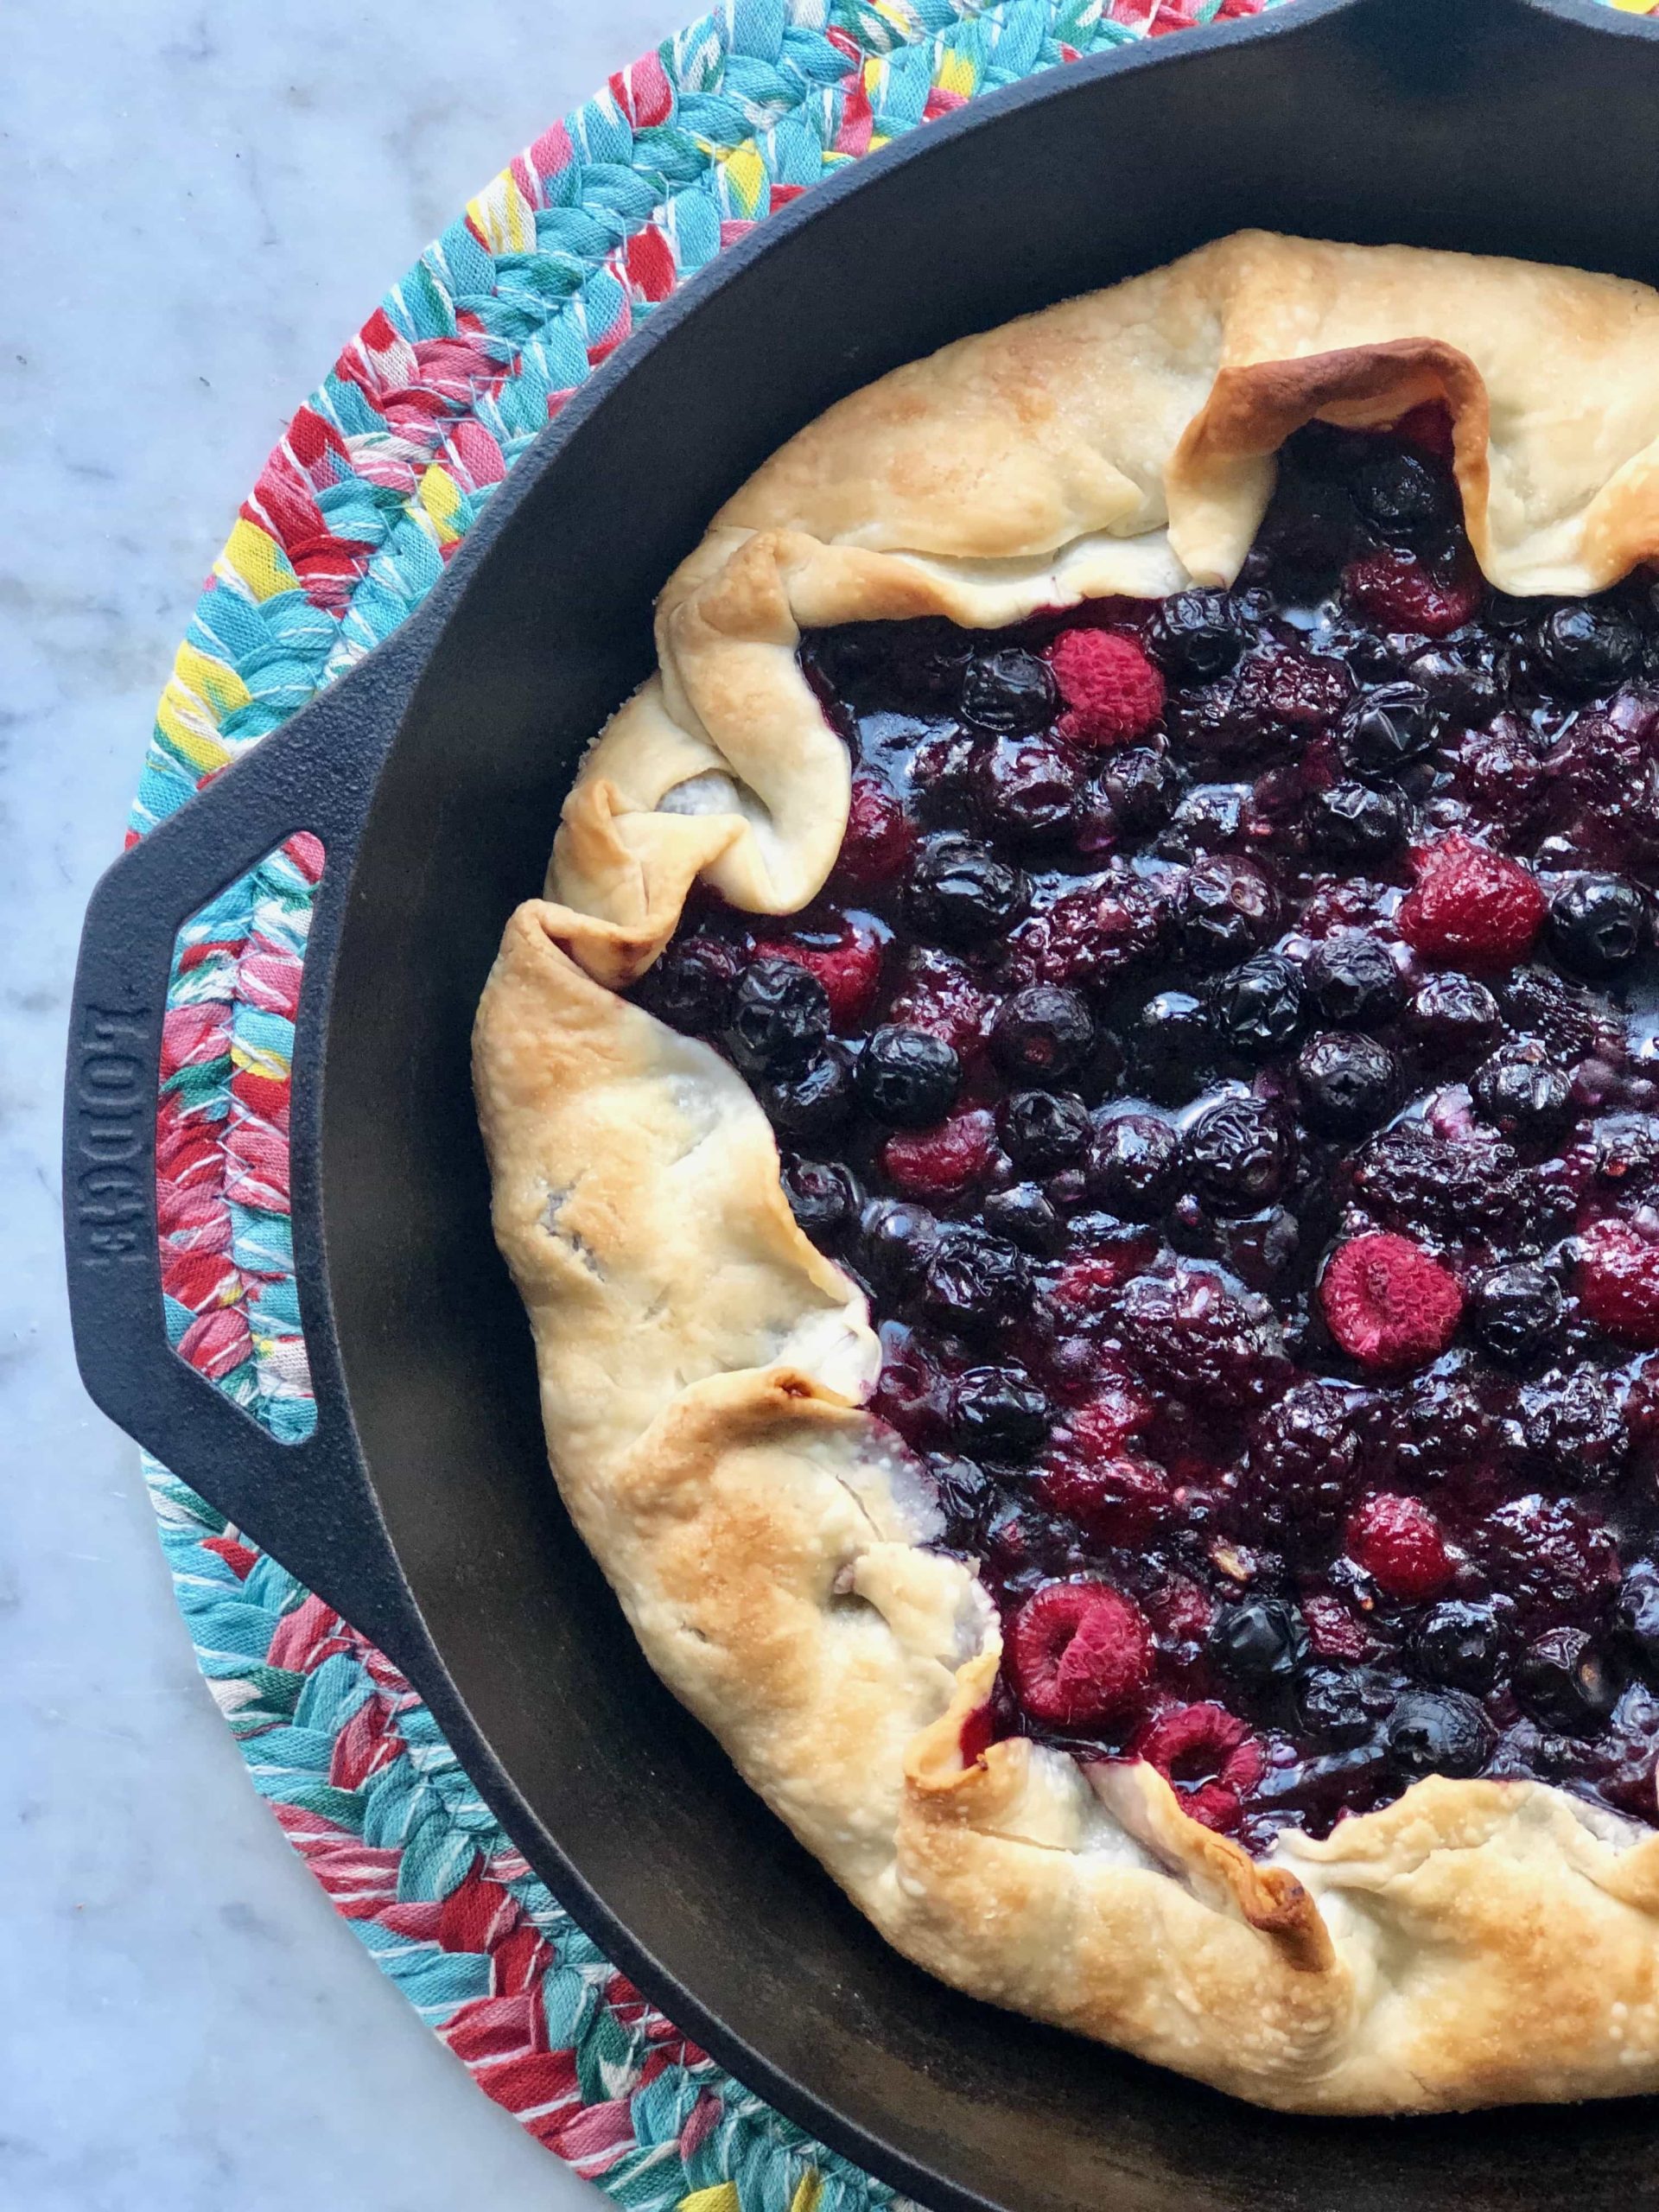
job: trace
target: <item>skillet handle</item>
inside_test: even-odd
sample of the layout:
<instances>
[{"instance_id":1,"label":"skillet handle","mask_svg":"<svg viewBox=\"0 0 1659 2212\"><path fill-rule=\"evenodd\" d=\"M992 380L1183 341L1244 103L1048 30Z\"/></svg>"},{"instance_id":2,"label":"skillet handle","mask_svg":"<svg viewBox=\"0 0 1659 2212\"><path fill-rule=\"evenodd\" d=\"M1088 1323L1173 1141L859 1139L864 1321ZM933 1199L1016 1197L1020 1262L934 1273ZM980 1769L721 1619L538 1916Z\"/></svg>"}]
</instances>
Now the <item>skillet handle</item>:
<instances>
[{"instance_id":1,"label":"skillet handle","mask_svg":"<svg viewBox=\"0 0 1659 2212\"><path fill-rule=\"evenodd\" d=\"M384 760L403 717L423 656L425 624L417 618L294 719L232 766L109 869L94 891L84 927L73 993L66 1096L63 1193L68 1279L76 1356L88 1393L115 1421L403 1666L416 1659L424 1636L372 1493L346 1395L324 1265L315 1155L323 1043L338 944L354 855ZM175 1354L165 1333L157 1225L156 1166L158 1085L169 967L179 925L215 893L299 830L320 838L326 859L308 932L295 1041L291 1104L292 1227L304 1334L319 1419L311 1437L284 1445Z\"/></svg>"}]
</instances>

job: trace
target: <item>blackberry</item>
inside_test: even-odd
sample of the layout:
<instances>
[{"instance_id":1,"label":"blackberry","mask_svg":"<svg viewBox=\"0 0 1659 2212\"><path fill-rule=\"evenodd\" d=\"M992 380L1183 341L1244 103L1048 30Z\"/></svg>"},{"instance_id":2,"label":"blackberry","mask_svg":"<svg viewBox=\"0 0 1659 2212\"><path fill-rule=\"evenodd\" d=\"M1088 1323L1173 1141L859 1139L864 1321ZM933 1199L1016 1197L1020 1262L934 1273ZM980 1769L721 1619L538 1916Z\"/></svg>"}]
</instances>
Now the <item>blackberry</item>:
<instances>
[{"instance_id":1,"label":"blackberry","mask_svg":"<svg viewBox=\"0 0 1659 2212\"><path fill-rule=\"evenodd\" d=\"M1257 1420L1251 1434L1236 1491L1245 1531L1281 1549L1298 1553L1323 1550L1335 1540L1344 1524L1360 1465L1360 1445L1354 1418L1355 1395L1342 1385L1317 1380L1297 1384Z\"/></svg>"}]
</instances>

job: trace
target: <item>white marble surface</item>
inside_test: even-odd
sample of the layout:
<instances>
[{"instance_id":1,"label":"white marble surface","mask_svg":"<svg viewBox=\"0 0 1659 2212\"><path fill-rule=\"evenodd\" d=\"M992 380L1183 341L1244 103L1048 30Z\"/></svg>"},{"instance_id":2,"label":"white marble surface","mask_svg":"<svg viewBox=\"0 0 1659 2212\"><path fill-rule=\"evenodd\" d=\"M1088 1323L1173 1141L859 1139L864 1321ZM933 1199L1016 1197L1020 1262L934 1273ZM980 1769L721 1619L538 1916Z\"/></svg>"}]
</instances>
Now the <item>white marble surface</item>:
<instances>
[{"instance_id":1,"label":"white marble surface","mask_svg":"<svg viewBox=\"0 0 1659 2212\"><path fill-rule=\"evenodd\" d=\"M338 1922L245 1780L240 1759L200 1684L163 1568L133 1450L80 1396L68 1344L58 1243L58 1097L63 1021L80 910L96 874L117 851L153 707L201 576L282 424L390 281L513 150L693 10L696 0L365 0L211 9L193 0L21 0L7 12L0 76L0 878L9 903L0 977L0 2212L270 2212L314 2198L357 2212L516 2212L601 2202L479 2094Z\"/></svg>"}]
</instances>

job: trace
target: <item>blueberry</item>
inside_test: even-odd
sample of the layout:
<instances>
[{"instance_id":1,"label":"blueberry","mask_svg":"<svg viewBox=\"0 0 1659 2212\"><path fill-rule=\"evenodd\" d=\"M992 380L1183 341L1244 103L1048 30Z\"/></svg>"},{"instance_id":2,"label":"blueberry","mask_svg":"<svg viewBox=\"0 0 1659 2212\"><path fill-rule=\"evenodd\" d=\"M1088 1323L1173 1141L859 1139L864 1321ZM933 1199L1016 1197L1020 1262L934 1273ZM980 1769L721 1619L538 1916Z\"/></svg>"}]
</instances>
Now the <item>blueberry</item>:
<instances>
[{"instance_id":1,"label":"blueberry","mask_svg":"<svg viewBox=\"0 0 1659 2212\"><path fill-rule=\"evenodd\" d=\"M1052 671L1045 660L1023 648L1010 647L976 656L968 664L960 696L963 718L980 728L997 735L1019 735L1041 730L1055 719L1059 697Z\"/></svg>"},{"instance_id":2,"label":"blueberry","mask_svg":"<svg viewBox=\"0 0 1659 2212\"><path fill-rule=\"evenodd\" d=\"M967 1369L957 1379L953 1398L952 1433L959 1447L984 1459L1006 1461L1027 1458L1039 1450L1047 1435L1051 1418L1048 1399L1023 1370L1016 1367L983 1366Z\"/></svg>"},{"instance_id":3,"label":"blueberry","mask_svg":"<svg viewBox=\"0 0 1659 2212\"><path fill-rule=\"evenodd\" d=\"M1353 1135L1374 1128L1389 1114L1399 1090L1399 1068L1394 1054L1378 1041L1358 1033L1326 1030L1308 1040L1297 1057L1296 1071L1302 1102L1309 1121L1325 1133Z\"/></svg>"},{"instance_id":4,"label":"blueberry","mask_svg":"<svg viewBox=\"0 0 1659 2212\"><path fill-rule=\"evenodd\" d=\"M1485 1119L1503 1134L1541 1141L1559 1134L1571 1117L1571 1079L1563 1071L1550 1064L1542 1046L1532 1040L1501 1050L1481 1065L1470 1086L1475 1104Z\"/></svg>"},{"instance_id":5,"label":"blueberry","mask_svg":"<svg viewBox=\"0 0 1659 2212\"><path fill-rule=\"evenodd\" d=\"M910 1129L927 1128L944 1119L956 1102L961 1078L960 1058L949 1044L926 1032L901 1025L887 1025L876 1029L867 1041L857 1064L856 1085L860 1103L873 1116L890 1128Z\"/></svg>"},{"instance_id":6,"label":"blueberry","mask_svg":"<svg viewBox=\"0 0 1659 2212\"><path fill-rule=\"evenodd\" d=\"M1110 820L1120 831L1142 836L1160 828L1173 815L1185 786L1185 778L1170 755L1147 747L1135 747L1116 753L1101 778L1099 789Z\"/></svg>"},{"instance_id":7,"label":"blueberry","mask_svg":"<svg viewBox=\"0 0 1659 2212\"><path fill-rule=\"evenodd\" d=\"M1385 1739L1389 1758L1399 1773L1413 1779L1434 1772L1458 1778L1477 1776L1489 1762L1494 1747L1493 1732L1482 1708L1467 1695L1449 1690L1408 1690L1399 1698L1386 1723Z\"/></svg>"},{"instance_id":8,"label":"blueberry","mask_svg":"<svg viewBox=\"0 0 1659 2212\"><path fill-rule=\"evenodd\" d=\"M863 1262L873 1281L880 1287L902 1291L918 1278L937 1245L940 1226L928 1209L907 1200L875 1198L866 1204L860 1215L859 1235Z\"/></svg>"},{"instance_id":9,"label":"blueberry","mask_svg":"<svg viewBox=\"0 0 1659 2212\"><path fill-rule=\"evenodd\" d=\"M838 625L812 636L811 657L835 691L880 708L911 709L921 712L948 712L957 702L969 648L966 638L949 623L921 621L899 626L889 622Z\"/></svg>"},{"instance_id":10,"label":"blueberry","mask_svg":"<svg viewBox=\"0 0 1659 2212\"><path fill-rule=\"evenodd\" d=\"M1475 1330L1488 1350L1502 1360L1520 1362L1530 1359L1546 1349L1560 1322L1563 1303L1561 1289L1555 1277L1539 1266L1518 1263L1491 1269L1477 1280L1471 1307Z\"/></svg>"},{"instance_id":11,"label":"blueberry","mask_svg":"<svg viewBox=\"0 0 1659 2212\"><path fill-rule=\"evenodd\" d=\"M1222 1670L1237 1681L1255 1688L1290 1680L1297 1671L1306 1649L1306 1630L1300 1615L1289 1605L1275 1599L1251 1599L1223 1610L1217 1616L1206 1643L1209 1656Z\"/></svg>"},{"instance_id":12,"label":"blueberry","mask_svg":"<svg viewBox=\"0 0 1659 2212\"><path fill-rule=\"evenodd\" d=\"M1616 1603L1614 1618L1622 1640L1643 1663L1650 1676L1659 1673L1659 1571L1651 1561L1636 1561L1624 1574Z\"/></svg>"},{"instance_id":13,"label":"blueberry","mask_svg":"<svg viewBox=\"0 0 1659 2212\"><path fill-rule=\"evenodd\" d=\"M728 1038L734 1059L747 1074L756 1075L800 1068L817 1056L830 1028L830 1002L823 984L803 966L783 957L768 956L757 960L742 976L734 995Z\"/></svg>"},{"instance_id":14,"label":"blueberry","mask_svg":"<svg viewBox=\"0 0 1659 2212\"><path fill-rule=\"evenodd\" d=\"M1351 484L1352 495L1362 516L1389 543L1415 548L1440 540L1459 518L1459 501L1454 483L1422 455L1395 446L1366 461L1356 473Z\"/></svg>"},{"instance_id":15,"label":"blueberry","mask_svg":"<svg viewBox=\"0 0 1659 2212\"><path fill-rule=\"evenodd\" d=\"M857 1218L863 1201L860 1187L851 1171L841 1163L798 1160L784 1167L780 1179L797 1224L815 1241L828 1243L841 1236Z\"/></svg>"},{"instance_id":16,"label":"blueberry","mask_svg":"<svg viewBox=\"0 0 1659 2212\"><path fill-rule=\"evenodd\" d=\"M1019 1307L1030 1294L1030 1268L1026 1256L1011 1243L969 1224L942 1224L922 1274L921 1297L925 1312L941 1326L967 1332L987 1326Z\"/></svg>"},{"instance_id":17,"label":"blueberry","mask_svg":"<svg viewBox=\"0 0 1659 2212\"><path fill-rule=\"evenodd\" d=\"M1527 1710L1547 1728L1571 1734L1592 1733L1606 1721L1618 1700L1622 1684L1611 1661L1582 1630L1565 1628L1546 1632L1526 1648L1515 1666L1513 1679L1517 1695Z\"/></svg>"},{"instance_id":18,"label":"blueberry","mask_svg":"<svg viewBox=\"0 0 1659 2212\"><path fill-rule=\"evenodd\" d=\"M1415 684L1402 682L1373 688L1344 710L1338 736L1344 755L1362 776L1390 777L1433 749L1441 734L1441 724L1431 708L1426 693Z\"/></svg>"},{"instance_id":19,"label":"blueberry","mask_svg":"<svg viewBox=\"0 0 1659 2212\"><path fill-rule=\"evenodd\" d=\"M1052 1255L1064 1244L1065 1230L1062 1216L1052 1199L1034 1183L1026 1182L988 1194L981 1210L983 1223L989 1230L1039 1255Z\"/></svg>"},{"instance_id":20,"label":"blueberry","mask_svg":"<svg viewBox=\"0 0 1659 2212\"><path fill-rule=\"evenodd\" d=\"M1560 965L1575 974L1595 980L1611 976L1630 963L1643 950L1648 939L1648 911L1642 893L1633 882L1615 876L1592 874L1577 878L1552 899L1547 925L1548 943Z\"/></svg>"},{"instance_id":21,"label":"blueberry","mask_svg":"<svg viewBox=\"0 0 1659 2212\"><path fill-rule=\"evenodd\" d=\"M1167 1122L1147 1114L1120 1114L1103 1121L1096 1130L1088 1163L1088 1193L1114 1214L1128 1220L1150 1220L1162 1211L1173 1191L1179 1147L1177 1133Z\"/></svg>"},{"instance_id":22,"label":"blueberry","mask_svg":"<svg viewBox=\"0 0 1659 2212\"><path fill-rule=\"evenodd\" d=\"M1158 993L1147 1002L1137 1019L1130 1040L1133 1056L1150 1096L1164 1103L1179 1103L1189 1099L1199 1089L1211 1058L1214 1041L1202 1001L1189 993L1173 990Z\"/></svg>"},{"instance_id":23,"label":"blueberry","mask_svg":"<svg viewBox=\"0 0 1659 2212\"><path fill-rule=\"evenodd\" d=\"M1030 889L1024 874L964 837L944 835L929 840L918 850L912 868L908 889L912 918L925 933L956 949L970 949L1003 933L1027 909Z\"/></svg>"},{"instance_id":24,"label":"blueberry","mask_svg":"<svg viewBox=\"0 0 1659 2212\"><path fill-rule=\"evenodd\" d=\"M1247 784L1212 783L1197 785L1185 794L1156 843L1156 851L1164 857L1190 860L1198 855L1217 851L1239 841L1244 830L1252 787Z\"/></svg>"},{"instance_id":25,"label":"blueberry","mask_svg":"<svg viewBox=\"0 0 1659 2212\"><path fill-rule=\"evenodd\" d=\"M985 1521L995 1500L995 1488L984 1471L968 1459L940 1452L928 1454L928 1471L945 1524L943 1541L946 1547L977 1555L982 1544Z\"/></svg>"},{"instance_id":26,"label":"blueberry","mask_svg":"<svg viewBox=\"0 0 1659 2212\"><path fill-rule=\"evenodd\" d=\"M1085 773L1077 754L1048 739L1028 737L1002 737L979 754L972 772L973 790L987 830L1022 842L1040 842L1062 837L1076 823Z\"/></svg>"},{"instance_id":27,"label":"blueberry","mask_svg":"<svg viewBox=\"0 0 1659 2212\"><path fill-rule=\"evenodd\" d=\"M1249 1212L1278 1197L1289 1167L1289 1147L1283 1123L1273 1105L1251 1096L1228 1096L1205 1109L1185 1130L1181 1147L1184 1173L1196 1196L1223 1211Z\"/></svg>"},{"instance_id":28,"label":"blueberry","mask_svg":"<svg viewBox=\"0 0 1659 2212\"><path fill-rule=\"evenodd\" d=\"M1258 955L1215 981L1209 992L1209 1015L1220 1039L1234 1051L1251 1058L1264 1057L1288 1045L1301 1024L1302 980L1295 965L1278 953Z\"/></svg>"},{"instance_id":29,"label":"blueberry","mask_svg":"<svg viewBox=\"0 0 1659 2212\"><path fill-rule=\"evenodd\" d=\"M1046 1174L1082 1158L1092 1130L1089 1113L1081 1098L1071 1092L1039 1090L1014 1092L1000 1103L997 1119L1001 1141L1011 1160L1022 1172Z\"/></svg>"},{"instance_id":30,"label":"blueberry","mask_svg":"<svg viewBox=\"0 0 1659 2212\"><path fill-rule=\"evenodd\" d=\"M1406 664L1405 676L1426 692L1431 704L1466 726L1479 727L1497 713L1503 703L1509 674L1504 656L1487 640L1456 644L1433 645L1417 653Z\"/></svg>"},{"instance_id":31,"label":"blueberry","mask_svg":"<svg viewBox=\"0 0 1659 2212\"><path fill-rule=\"evenodd\" d=\"M1497 1679L1503 1654L1503 1633L1491 1606L1451 1599L1432 1606L1420 1622L1413 1642L1416 1658L1423 1672L1437 1683L1463 1691L1481 1693L1490 1688Z\"/></svg>"},{"instance_id":32,"label":"blueberry","mask_svg":"<svg viewBox=\"0 0 1659 2212\"><path fill-rule=\"evenodd\" d=\"M1580 696L1611 689L1634 670L1642 654L1642 632L1632 617L1624 609L1608 602L1572 601L1544 615L1537 624L1533 642L1543 667L1562 687Z\"/></svg>"},{"instance_id":33,"label":"blueberry","mask_svg":"<svg viewBox=\"0 0 1659 2212\"><path fill-rule=\"evenodd\" d=\"M1272 931L1276 916L1276 900L1263 873L1249 861L1214 856L1199 861L1188 873L1179 905L1178 918L1182 950L1187 957L1209 967L1247 958Z\"/></svg>"},{"instance_id":34,"label":"blueberry","mask_svg":"<svg viewBox=\"0 0 1659 2212\"><path fill-rule=\"evenodd\" d=\"M1321 940L1309 955L1302 969L1304 988L1319 1018L1338 1027L1366 1028L1388 1020L1404 1005L1406 985L1389 949L1376 936L1348 929Z\"/></svg>"},{"instance_id":35,"label":"blueberry","mask_svg":"<svg viewBox=\"0 0 1659 2212\"><path fill-rule=\"evenodd\" d=\"M842 1124L853 1105L854 1079L850 1053L836 1040L830 1040L804 1067L790 1068L760 1083L757 1096L773 1125L796 1139L814 1140L828 1135Z\"/></svg>"},{"instance_id":36,"label":"blueberry","mask_svg":"<svg viewBox=\"0 0 1659 2212\"><path fill-rule=\"evenodd\" d=\"M1377 1669L1363 1667L1344 1668L1321 1666L1309 1669L1296 1687L1296 1714L1303 1730L1318 1743L1338 1748L1351 1748L1370 1741L1387 1720L1399 1695L1397 1685Z\"/></svg>"},{"instance_id":37,"label":"blueberry","mask_svg":"<svg viewBox=\"0 0 1659 2212\"><path fill-rule=\"evenodd\" d=\"M1077 991L1064 987L1039 984L1015 992L1000 1007L990 1033L990 1050L999 1066L1009 1076L1039 1082L1071 1074L1088 1062L1096 1045L1096 1027L1087 1002Z\"/></svg>"},{"instance_id":38,"label":"blueberry","mask_svg":"<svg viewBox=\"0 0 1659 2212\"><path fill-rule=\"evenodd\" d=\"M1248 630L1239 612L1224 592L1193 589L1160 602L1149 625L1147 641L1160 666L1176 682L1209 684L1230 673L1243 652Z\"/></svg>"},{"instance_id":39,"label":"blueberry","mask_svg":"<svg viewBox=\"0 0 1659 2212\"><path fill-rule=\"evenodd\" d=\"M640 996L650 1010L671 1027L688 1033L708 1036L718 1033L728 1021L742 957L737 947L721 939L690 938L668 947L640 982Z\"/></svg>"},{"instance_id":40,"label":"blueberry","mask_svg":"<svg viewBox=\"0 0 1659 2212\"><path fill-rule=\"evenodd\" d=\"M1375 789L1363 783L1345 781L1314 794L1311 805L1308 833L1317 850L1329 857L1358 861L1382 857L1403 843L1408 826L1408 808L1398 792Z\"/></svg>"},{"instance_id":41,"label":"blueberry","mask_svg":"<svg viewBox=\"0 0 1659 2212\"><path fill-rule=\"evenodd\" d=\"M1453 1066L1462 1066L1490 1047L1502 1030L1502 1015L1496 998L1486 986L1468 976L1450 971L1431 976L1418 987L1406 1010L1406 1027L1433 1053Z\"/></svg>"}]
</instances>

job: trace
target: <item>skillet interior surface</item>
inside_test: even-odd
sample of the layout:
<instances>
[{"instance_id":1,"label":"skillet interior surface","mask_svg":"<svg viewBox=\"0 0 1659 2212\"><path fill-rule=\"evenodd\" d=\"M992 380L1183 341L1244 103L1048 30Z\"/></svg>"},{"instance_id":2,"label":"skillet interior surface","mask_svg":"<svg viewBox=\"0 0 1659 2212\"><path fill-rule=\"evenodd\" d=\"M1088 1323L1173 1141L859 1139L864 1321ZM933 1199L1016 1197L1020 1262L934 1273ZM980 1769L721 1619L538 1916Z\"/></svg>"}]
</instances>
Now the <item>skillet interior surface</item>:
<instances>
[{"instance_id":1,"label":"skillet interior surface","mask_svg":"<svg viewBox=\"0 0 1659 2212\"><path fill-rule=\"evenodd\" d=\"M468 562L378 789L350 886L329 1016L319 1174L333 1312L353 1413L393 1541L449 1678L422 1685L495 1796L517 1839L585 1917L670 2009L687 1992L719 2056L808 2126L931 2202L1196 2212L1202 2208L1537 2208L1648 2201L1659 2132L1647 2104L1404 2124L1313 2122L1267 2115L950 1993L893 1955L730 1772L722 1756L650 1675L604 1583L563 1517L545 1469L527 1326L493 1249L467 1068L471 1016L505 914L537 887L563 793L581 747L649 664L651 597L721 500L773 446L841 393L955 335L1149 266L1245 223L1363 241L1403 240L1659 275L1659 167L1651 159L1659 41L1513 0L1312 0L1264 34L1201 35L1001 94L813 197L645 347L543 462L530 455Z\"/></svg>"}]
</instances>

